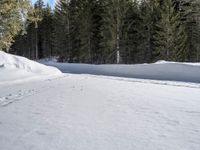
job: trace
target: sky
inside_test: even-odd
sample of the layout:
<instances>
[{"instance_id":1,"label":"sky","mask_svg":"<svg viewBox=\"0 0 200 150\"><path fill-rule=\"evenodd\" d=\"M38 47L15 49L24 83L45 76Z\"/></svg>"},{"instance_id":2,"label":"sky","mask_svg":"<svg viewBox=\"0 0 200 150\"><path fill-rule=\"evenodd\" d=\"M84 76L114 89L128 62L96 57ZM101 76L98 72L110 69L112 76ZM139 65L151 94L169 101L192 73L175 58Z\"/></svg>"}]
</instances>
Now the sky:
<instances>
[{"instance_id":1,"label":"sky","mask_svg":"<svg viewBox=\"0 0 200 150\"><path fill-rule=\"evenodd\" d=\"M55 0L43 0L46 5L47 3L52 7L54 7L55 3ZM37 0L32 0L30 1L34 4Z\"/></svg>"}]
</instances>

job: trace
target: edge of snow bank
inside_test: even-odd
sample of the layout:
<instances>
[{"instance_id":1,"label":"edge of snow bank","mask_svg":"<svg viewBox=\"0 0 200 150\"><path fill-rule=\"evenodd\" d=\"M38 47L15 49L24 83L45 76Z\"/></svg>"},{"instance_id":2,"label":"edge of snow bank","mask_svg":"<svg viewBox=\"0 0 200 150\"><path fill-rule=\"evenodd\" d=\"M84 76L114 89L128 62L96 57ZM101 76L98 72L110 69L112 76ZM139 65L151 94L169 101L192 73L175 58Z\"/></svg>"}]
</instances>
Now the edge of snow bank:
<instances>
[{"instance_id":1,"label":"edge of snow bank","mask_svg":"<svg viewBox=\"0 0 200 150\"><path fill-rule=\"evenodd\" d=\"M54 67L44 65L34 61L28 59L23 57L10 54L0 51L0 74L1 72L0 81L2 82L6 81L21 80L19 79L33 78L43 76L49 76L58 75L62 74L61 71Z\"/></svg>"},{"instance_id":2,"label":"edge of snow bank","mask_svg":"<svg viewBox=\"0 0 200 150\"><path fill-rule=\"evenodd\" d=\"M147 64L125 65L100 65L78 64L59 63L51 62L42 62L47 65L52 66L59 68L62 72L66 73L85 74L101 75L112 76L122 77L135 78L143 79L160 80L176 81L200 83L200 63L185 63L175 62L159 61L159 62L151 64Z\"/></svg>"}]
</instances>

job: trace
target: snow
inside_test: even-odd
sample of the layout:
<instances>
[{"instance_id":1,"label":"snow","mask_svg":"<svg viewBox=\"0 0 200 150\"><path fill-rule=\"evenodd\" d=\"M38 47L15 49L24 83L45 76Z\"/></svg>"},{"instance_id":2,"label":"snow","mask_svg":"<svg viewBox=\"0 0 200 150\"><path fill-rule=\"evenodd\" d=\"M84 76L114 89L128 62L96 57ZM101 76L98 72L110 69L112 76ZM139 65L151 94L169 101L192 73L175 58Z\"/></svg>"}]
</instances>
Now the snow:
<instances>
[{"instance_id":1,"label":"snow","mask_svg":"<svg viewBox=\"0 0 200 150\"><path fill-rule=\"evenodd\" d=\"M198 64L182 63L160 62L154 64L132 65L95 65L67 64L51 63L51 65L56 66L65 72L71 72L79 74L62 73L57 73L57 69L51 67L46 70L44 66L20 57L9 55L12 58L20 58L16 61L11 60L12 64L22 64L27 61L24 65L28 65L32 67L28 72L26 67L12 65L8 65L8 59L4 61L3 66L0 70L0 80L4 76L13 77L12 82L4 82L0 84L0 150L103 150L172 150L200 150L200 85L196 79L193 83L188 82L164 81L154 80L127 78L122 77L128 73L129 77L136 74L132 69L138 69L139 73L146 73L145 76L149 78L153 78L153 69L158 75L163 75L162 70L168 69L168 71L177 75L179 71L184 70L186 73L188 68L192 73L187 75L187 81L193 81L191 78L197 73L199 66ZM23 74L19 71L26 72L27 78L36 74L38 80L30 80L26 82L15 82L14 77L18 78ZM55 70L53 71L54 76L49 76L49 69ZM180 78L185 80L184 75L179 72ZM42 69L39 71L35 71L33 64L38 66L35 70ZM6 53L1 53L0 61L2 56ZM112 77L114 72L117 77ZM13 74L13 68L17 71ZM103 76L103 74L109 75L111 76ZM169 68L161 69L168 66ZM87 75L90 73L94 75Z\"/></svg>"},{"instance_id":2,"label":"snow","mask_svg":"<svg viewBox=\"0 0 200 150\"><path fill-rule=\"evenodd\" d=\"M186 87L188 86L178 86L175 84L168 85L168 81L164 86L163 82L157 81L153 83L151 81L135 80L131 81L124 78L119 78L102 76L80 75L66 74L62 77L41 81L10 86L5 85L0 87L0 92L1 98L5 103L1 103L0 112L0 149L11 150L25 150L29 149L36 150L64 150L68 149L79 150L120 150L124 149L129 150L143 150L147 148L150 150L166 150L170 149L177 150L200 150L200 94L200 88L196 86Z\"/></svg>"},{"instance_id":3,"label":"snow","mask_svg":"<svg viewBox=\"0 0 200 150\"><path fill-rule=\"evenodd\" d=\"M37 63L37 62L29 60L23 57L8 54L2 51L0 51L0 74L1 72L0 79L0 83L9 81L14 81L23 79L34 78L41 78L41 76L49 76L58 75L62 73L57 69L57 68L45 66L45 65Z\"/></svg>"},{"instance_id":4,"label":"snow","mask_svg":"<svg viewBox=\"0 0 200 150\"><path fill-rule=\"evenodd\" d=\"M68 73L85 74L101 75L112 76L122 77L135 78L143 79L160 80L176 81L189 82L200 83L200 63L182 63L174 62L160 61L156 63L150 64L125 65L99 65L79 64L57 63L56 62L48 61L43 61L41 62L47 65L52 66L59 68L62 72Z\"/></svg>"}]
</instances>

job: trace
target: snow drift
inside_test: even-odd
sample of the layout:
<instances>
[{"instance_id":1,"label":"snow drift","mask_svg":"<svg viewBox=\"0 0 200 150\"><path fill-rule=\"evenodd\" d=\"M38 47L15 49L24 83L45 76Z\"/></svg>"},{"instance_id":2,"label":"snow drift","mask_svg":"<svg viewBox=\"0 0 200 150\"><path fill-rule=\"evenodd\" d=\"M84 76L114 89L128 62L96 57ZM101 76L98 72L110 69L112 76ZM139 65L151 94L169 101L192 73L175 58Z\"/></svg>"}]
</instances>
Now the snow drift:
<instances>
[{"instance_id":1,"label":"snow drift","mask_svg":"<svg viewBox=\"0 0 200 150\"><path fill-rule=\"evenodd\" d=\"M42 61L44 62L41 63L59 68L62 72L67 73L85 74L102 75L113 76L122 77L137 78L144 79L161 80L178 81L187 82L191 82L200 83L200 63L182 63L174 62L160 61L156 63L150 64L125 65L99 65L79 64L57 63L51 61L47 62Z\"/></svg>"},{"instance_id":2,"label":"snow drift","mask_svg":"<svg viewBox=\"0 0 200 150\"><path fill-rule=\"evenodd\" d=\"M17 80L26 78L30 78L34 77L52 75L56 75L61 74L61 73L57 68L46 66L30 60L26 58L9 54L6 53L2 51L0 51L0 82L7 81Z\"/></svg>"}]
</instances>

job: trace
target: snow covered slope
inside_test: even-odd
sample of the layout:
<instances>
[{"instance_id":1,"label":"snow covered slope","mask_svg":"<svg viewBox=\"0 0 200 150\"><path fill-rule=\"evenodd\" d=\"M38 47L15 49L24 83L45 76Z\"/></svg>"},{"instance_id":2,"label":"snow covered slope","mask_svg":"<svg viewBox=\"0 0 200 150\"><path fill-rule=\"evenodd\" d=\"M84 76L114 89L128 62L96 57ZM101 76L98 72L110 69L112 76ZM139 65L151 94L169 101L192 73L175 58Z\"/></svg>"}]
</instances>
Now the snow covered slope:
<instances>
[{"instance_id":1,"label":"snow covered slope","mask_svg":"<svg viewBox=\"0 0 200 150\"><path fill-rule=\"evenodd\" d=\"M8 54L2 51L0 51L0 83L7 81L14 81L22 79L39 77L43 76L52 75L57 75L62 73L57 69L53 67L46 66L33 61L27 59L23 57Z\"/></svg>"},{"instance_id":2,"label":"snow covered slope","mask_svg":"<svg viewBox=\"0 0 200 150\"><path fill-rule=\"evenodd\" d=\"M58 63L52 62L44 62L43 60L42 64L43 63L50 66L54 66L60 69L62 72L69 73L85 74L104 75L121 77L138 78L143 79L164 80L176 81L191 82L200 83L200 63L180 63L161 61L153 64L149 64L127 65L99 65L77 64Z\"/></svg>"}]
</instances>

